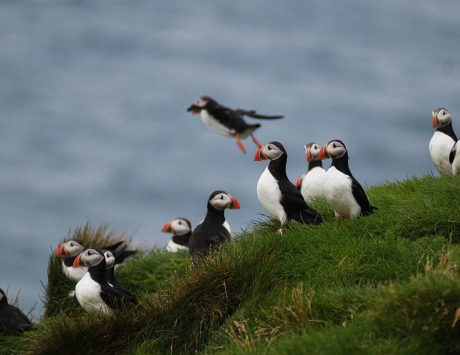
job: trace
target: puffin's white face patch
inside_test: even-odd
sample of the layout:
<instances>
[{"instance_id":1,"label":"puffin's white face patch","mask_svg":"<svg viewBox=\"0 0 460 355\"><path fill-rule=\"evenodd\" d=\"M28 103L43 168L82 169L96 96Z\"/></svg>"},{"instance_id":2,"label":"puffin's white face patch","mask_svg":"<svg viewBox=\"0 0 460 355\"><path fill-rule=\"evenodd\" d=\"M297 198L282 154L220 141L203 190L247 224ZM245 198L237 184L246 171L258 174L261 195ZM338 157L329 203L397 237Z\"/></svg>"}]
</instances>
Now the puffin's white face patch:
<instances>
[{"instance_id":1,"label":"puffin's white face patch","mask_svg":"<svg viewBox=\"0 0 460 355\"><path fill-rule=\"evenodd\" d=\"M114 266L115 262L115 258L112 253L113 252L107 251L106 252L105 250L104 255L106 262L106 268L110 268L110 267Z\"/></svg>"},{"instance_id":2,"label":"puffin's white face patch","mask_svg":"<svg viewBox=\"0 0 460 355\"><path fill-rule=\"evenodd\" d=\"M202 107L202 108L206 106L208 102L208 100L201 98L199 98L195 103L196 106Z\"/></svg>"},{"instance_id":3,"label":"puffin's white face patch","mask_svg":"<svg viewBox=\"0 0 460 355\"><path fill-rule=\"evenodd\" d=\"M436 120L438 125L438 127L442 127L450 123L451 121L451 116L448 110L443 108L442 108L433 112L433 116L436 116Z\"/></svg>"},{"instance_id":4,"label":"puffin's white face patch","mask_svg":"<svg viewBox=\"0 0 460 355\"><path fill-rule=\"evenodd\" d=\"M283 151L279 149L276 145L269 143L263 147L263 151L262 151L269 160L275 160L282 156L284 153Z\"/></svg>"},{"instance_id":5,"label":"puffin's white face patch","mask_svg":"<svg viewBox=\"0 0 460 355\"><path fill-rule=\"evenodd\" d=\"M68 256L75 256L82 252L84 249L83 245L82 245L79 243L74 241L70 241L66 243L64 249L66 252Z\"/></svg>"},{"instance_id":6,"label":"puffin's white face patch","mask_svg":"<svg viewBox=\"0 0 460 355\"><path fill-rule=\"evenodd\" d=\"M172 228L174 234L177 235L183 235L187 233L191 230L187 222L184 220L180 218L176 218L178 219L174 219L171 223L171 230Z\"/></svg>"},{"instance_id":7,"label":"puffin's white face patch","mask_svg":"<svg viewBox=\"0 0 460 355\"><path fill-rule=\"evenodd\" d=\"M92 249L88 249L82 254L80 258L82 262L83 262L85 266L94 266L99 264L104 258L104 256L98 253L96 250Z\"/></svg>"},{"instance_id":8,"label":"puffin's white face patch","mask_svg":"<svg viewBox=\"0 0 460 355\"><path fill-rule=\"evenodd\" d=\"M232 200L229 195L228 195L224 193L220 193L217 195L208 202L214 207L219 210L223 210L227 208L231 205Z\"/></svg>"},{"instance_id":9,"label":"puffin's white face patch","mask_svg":"<svg viewBox=\"0 0 460 355\"><path fill-rule=\"evenodd\" d=\"M344 145L339 142L335 141L333 141L329 143L327 147L327 153L329 154L332 159L341 157L346 153L346 149Z\"/></svg>"}]
</instances>

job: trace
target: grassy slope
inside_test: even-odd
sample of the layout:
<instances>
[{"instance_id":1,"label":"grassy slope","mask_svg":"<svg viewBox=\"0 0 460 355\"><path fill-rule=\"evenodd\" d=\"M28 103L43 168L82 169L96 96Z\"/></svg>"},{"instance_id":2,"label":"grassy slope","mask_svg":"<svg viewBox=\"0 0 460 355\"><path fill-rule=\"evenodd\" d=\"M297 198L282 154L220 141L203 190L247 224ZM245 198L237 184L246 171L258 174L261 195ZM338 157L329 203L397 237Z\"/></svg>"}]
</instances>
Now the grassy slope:
<instances>
[{"instance_id":1,"label":"grassy slope","mask_svg":"<svg viewBox=\"0 0 460 355\"><path fill-rule=\"evenodd\" d=\"M459 178L427 176L370 188L368 192L370 200L381 209L372 216L351 221L343 221L339 229L334 231L334 215L324 203L316 207L325 214L326 223L319 227L311 227L294 224L281 236L276 233L277 223L270 221L254 224L253 231L243 234L198 268L190 268L187 253L176 254L154 251L133 260L117 274L119 281L138 294L141 304L132 311L116 313L112 318L88 315L66 303L60 303L61 312L48 312L38 329L14 341L20 353L39 354L109 354L114 353L155 354L203 353L232 354L258 353L271 354L384 354L446 354L460 352L460 285L458 262L460 258L459 236L460 224ZM46 295L57 293L50 282ZM58 279L57 269L49 275ZM66 289L62 286L61 295L65 295Z\"/></svg>"}]
</instances>

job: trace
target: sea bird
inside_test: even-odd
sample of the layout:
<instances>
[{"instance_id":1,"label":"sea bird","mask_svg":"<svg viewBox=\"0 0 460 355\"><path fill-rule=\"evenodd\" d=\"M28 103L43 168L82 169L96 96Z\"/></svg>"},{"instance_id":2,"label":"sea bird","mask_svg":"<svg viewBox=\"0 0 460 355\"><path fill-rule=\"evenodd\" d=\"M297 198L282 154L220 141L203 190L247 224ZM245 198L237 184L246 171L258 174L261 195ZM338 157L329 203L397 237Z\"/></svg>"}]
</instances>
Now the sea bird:
<instances>
[{"instance_id":1,"label":"sea bird","mask_svg":"<svg viewBox=\"0 0 460 355\"><path fill-rule=\"evenodd\" d=\"M176 252L181 249L188 250L189 239L190 239L192 229L190 221L184 218L179 217L172 220L168 222L162 227L161 232L173 234L169 241L167 246L167 250L172 252Z\"/></svg>"},{"instance_id":2,"label":"sea bird","mask_svg":"<svg viewBox=\"0 0 460 355\"><path fill-rule=\"evenodd\" d=\"M219 247L227 240L231 238L231 231L228 222L226 221L224 213L225 209L240 209L240 204L237 199L226 192L221 190L217 190L212 193L209 198L207 204L207 213L204 219L194 230L190 237L188 249L192 257L194 266L198 264L198 255L207 253Z\"/></svg>"},{"instance_id":3,"label":"sea bird","mask_svg":"<svg viewBox=\"0 0 460 355\"><path fill-rule=\"evenodd\" d=\"M261 126L260 124L249 124L244 121L243 116L247 116L259 119L279 119L285 117L281 115L270 116L257 114L255 110L231 109L221 105L209 96L203 96L188 108L187 111L191 111L194 115L200 113L202 121L207 127L222 135L229 137L236 137L237 143L238 146L243 153L247 152L241 140L250 136L256 145L260 148L261 146L259 142L254 138L253 132Z\"/></svg>"},{"instance_id":4,"label":"sea bird","mask_svg":"<svg viewBox=\"0 0 460 355\"><path fill-rule=\"evenodd\" d=\"M344 143L339 140L331 140L321 148L318 158L322 160L330 158L333 160L331 166L327 171L324 183L324 194L328 203L333 209L337 218L336 230L339 226L342 218L355 218L361 215L367 216L371 214L379 208L371 205L364 190L360 184L353 176L349 168L348 162L349 156Z\"/></svg>"},{"instance_id":5,"label":"sea bird","mask_svg":"<svg viewBox=\"0 0 460 355\"><path fill-rule=\"evenodd\" d=\"M286 173L287 153L283 145L279 142L273 141L260 148L255 154L254 161L261 161L270 160L270 162L258 180L257 189L257 195L260 202L264 208L268 211L271 216L280 222L282 226L286 226L289 220L294 220L301 223L310 224L318 224L322 223L322 218L320 214L306 203L300 191L289 180Z\"/></svg>"},{"instance_id":6,"label":"sea bird","mask_svg":"<svg viewBox=\"0 0 460 355\"><path fill-rule=\"evenodd\" d=\"M433 126L436 130L429 143L430 154L436 168L441 175L452 175L453 171L452 164L456 155L456 148L454 153L453 148L457 141L457 137L453 130L452 126L451 115L447 109L443 108L438 108L432 112L433 120ZM454 170L458 171L457 166ZM460 163L457 162L456 165Z\"/></svg>"}]
</instances>

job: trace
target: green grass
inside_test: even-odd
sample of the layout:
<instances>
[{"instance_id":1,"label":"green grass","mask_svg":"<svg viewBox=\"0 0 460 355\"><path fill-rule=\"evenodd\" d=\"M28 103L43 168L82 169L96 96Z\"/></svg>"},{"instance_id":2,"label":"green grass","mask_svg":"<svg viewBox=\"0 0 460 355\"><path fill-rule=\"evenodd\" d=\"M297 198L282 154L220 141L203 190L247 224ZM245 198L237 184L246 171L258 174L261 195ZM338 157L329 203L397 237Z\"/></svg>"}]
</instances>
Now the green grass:
<instances>
[{"instance_id":1,"label":"green grass","mask_svg":"<svg viewBox=\"0 0 460 355\"><path fill-rule=\"evenodd\" d=\"M460 281L459 274L460 178L427 176L368 188L369 200L381 209L371 216L354 220L344 220L336 231L333 213L324 202L314 206L324 214L325 223L317 228L293 223L283 235L276 234L279 224L271 219L258 222L196 268L192 268L187 252L175 254L157 250L138 256L117 271L117 279L139 296L140 304L131 311L117 312L111 317L89 315L67 302L54 303L54 298L47 296L46 315L36 331L23 335L16 344L22 354L191 354L196 352L206 354L452 354L460 353ZM65 294L68 290L59 282L67 282L54 266L55 260L50 257L50 278L45 295Z\"/></svg>"}]
</instances>

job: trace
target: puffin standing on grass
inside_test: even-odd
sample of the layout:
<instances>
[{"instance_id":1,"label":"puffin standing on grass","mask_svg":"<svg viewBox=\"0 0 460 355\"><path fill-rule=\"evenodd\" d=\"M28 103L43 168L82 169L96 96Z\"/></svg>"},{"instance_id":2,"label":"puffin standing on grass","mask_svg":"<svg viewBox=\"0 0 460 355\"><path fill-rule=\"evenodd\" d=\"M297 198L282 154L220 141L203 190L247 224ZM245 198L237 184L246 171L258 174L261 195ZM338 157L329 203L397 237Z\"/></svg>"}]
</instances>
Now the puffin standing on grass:
<instances>
[{"instance_id":1,"label":"puffin standing on grass","mask_svg":"<svg viewBox=\"0 0 460 355\"><path fill-rule=\"evenodd\" d=\"M78 255L72 266L76 268L83 266L88 267L88 271L77 284L75 290L77 299L80 304L88 313L101 312L105 314L112 314L112 310L120 308L123 305L128 305L132 304L130 297L110 286L106 278L106 263L103 250L97 248L90 248Z\"/></svg>"},{"instance_id":2,"label":"puffin standing on grass","mask_svg":"<svg viewBox=\"0 0 460 355\"><path fill-rule=\"evenodd\" d=\"M198 255L208 253L209 251L217 248L227 240L231 238L231 230L225 218L224 213L225 209L240 209L240 205L237 199L226 192L221 190L216 190L210 196L207 205L207 213L204 219L194 230L190 237L188 248L195 266L198 264Z\"/></svg>"},{"instance_id":3,"label":"puffin standing on grass","mask_svg":"<svg viewBox=\"0 0 460 355\"><path fill-rule=\"evenodd\" d=\"M243 153L247 153L241 140L250 136L258 147L261 147L260 143L254 137L253 132L261 126L260 124L248 124L243 120L243 115L259 119L279 119L285 117L281 115L270 116L257 114L255 110L231 109L221 105L209 96L202 96L186 110L196 114L201 113L201 119L206 126L220 134L229 137L236 137L238 147L240 148Z\"/></svg>"},{"instance_id":4,"label":"puffin standing on grass","mask_svg":"<svg viewBox=\"0 0 460 355\"><path fill-rule=\"evenodd\" d=\"M452 164L456 155L453 148L457 141L457 137L453 130L452 125L451 116L448 110L444 108L439 108L432 112L433 118L433 126L436 130L431 139L429 145L430 154L436 168L441 175L452 175L453 171Z\"/></svg>"},{"instance_id":5,"label":"puffin standing on grass","mask_svg":"<svg viewBox=\"0 0 460 355\"><path fill-rule=\"evenodd\" d=\"M173 235L167 245L167 250L172 252L176 252L181 249L187 250L192 229L190 221L184 218L176 218L166 223L162 228L160 232L168 233L172 233Z\"/></svg>"},{"instance_id":6,"label":"puffin standing on grass","mask_svg":"<svg viewBox=\"0 0 460 355\"><path fill-rule=\"evenodd\" d=\"M312 142L304 146L307 162L308 160L308 171L301 176L297 181L296 186L299 190L307 203L310 203L318 199L324 199L324 193L323 188L326 171L322 168L322 161L318 157L320 150L320 146L316 143Z\"/></svg>"},{"instance_id":7,"label":"puffin standing on grass","mask_svg":"<svg viewBox=\"0 0 460 355\"><path fill-rule=\"evenodd\" d=\"M8 304L7 296L4 291L0 287L0 332L7 331L12 331L21 332L30 330L33 328L33 324L25 314L18 308L12 305Z\"/></svg>"},{"instance_id":8,"label":"puffin standing on grass","mask_svg":"<svg viewBox=\"0 0 460 355\"><path fill-rule=\"evenodd\" d=\"M289 180L286 173L287 155L285 148L281 143L275 141L262 146L255 154L254 161L259 161L270 160L269 164L260 177L257 186L257 192L258 198L263 207L269 212L271 216L280 222L282 226L287 225L289 220L295 220L301 223L310 224L318 224L322 223L322 216L315 210L308 206L299 190Z\"/></svg>"},{"instance_id":9,"label":"puffin standing on grass","mask_svg":"<svg viewBox=\"0 0 460 355\"><path fill-rule=\"evenodd\" d=\"M109 285L116 290L128 296L128 302L131 304L137 304L137 298L124 287L116 281L114 273L115 269L115 257L111 251L104 251L104 255L106 263L106 274L105 272L106 279Z\"/></svg>"},{"instance_id":10,"label":"puffin standing on grass","mask_svg":"<svg viewBox=\"0 0 460 355\"><path fill-rule=\"evenodd\" d=\"M371 205L364 190L360 184L353 176L349 168L348 161L348 153L344 143L339 140L332 140L322 147L319 153L319 159L323 160L331 157L332 163L326 174L324 184L324 194L328 203L334 210L337 219L336 229L338 228L342 218L355 218L361 215L367 216L379 209Z\"/></svg>"}]
</instances>

